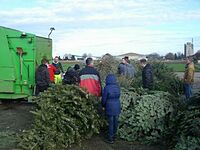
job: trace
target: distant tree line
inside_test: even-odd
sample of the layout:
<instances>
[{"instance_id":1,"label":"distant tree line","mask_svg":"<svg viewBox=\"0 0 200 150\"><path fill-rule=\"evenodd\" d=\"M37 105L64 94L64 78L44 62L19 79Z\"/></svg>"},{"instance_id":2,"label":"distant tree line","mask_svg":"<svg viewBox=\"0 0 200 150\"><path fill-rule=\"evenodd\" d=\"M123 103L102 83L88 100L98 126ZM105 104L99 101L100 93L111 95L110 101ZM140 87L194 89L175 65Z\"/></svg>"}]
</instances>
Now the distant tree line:
<instances>
[{"instance_id":1,"label":"distant tree line","mask_svg":"<svg viewBox=\"0 0 200 150\"><path fill-rule=\"evenodd\" d=\"M174 53L170 52L168 53L164 56L159 55L158 53L154 53L147 55L147 58L151 60L152 58L152 60L156 59L160 60L161 59L176 60L182 60L184 58L184 54L180 52Z\"/></svg>"},{"instance_id":2,"label":"distant tree line","mask_svg":"<svg viewBox=\"0 0 200 150\"><path fill-rule=\"evenodd\" d=\"M165 55L165 59L172 60L181 60L185 58L184 54L180 52L174 53L168 52L170 53L168 53Z\"/></svg>"},{"instance_id":3,"label":"distant tree line","mask_svg":"<svg viewBox=\"0 0 200 150\"><path fill-rule=\"evenodd\" d=\"M150 60L157 60L155 59L160 60L181 60L185 59L185 55L183 53L179 52L175 53L169 52L170 53L165 54L167 55L161 56L157 53L154 53L147 55L147 58ZM193 55L192 54L193 60L195 64L199 62L197 61L200 60L200 50L198 51Z\"/></svg>"},{"instance_id":4,"label":"distant tree line","mask_svg":"<svg viewBox=\"0 0 200 150\"><path fill-rule=\"evenodd\" d=\"M179 52L175 53L170 52L166 54L167 55L162 56L157 53L153 53L148 55L147 56L148 59L153 60L158 59L159 60L163 59L172 60L181 60L185 58L185 55L183 53ZM200 60L200 50L196 52L192 57L197 60Z\"/></svg>"}]
</instances>

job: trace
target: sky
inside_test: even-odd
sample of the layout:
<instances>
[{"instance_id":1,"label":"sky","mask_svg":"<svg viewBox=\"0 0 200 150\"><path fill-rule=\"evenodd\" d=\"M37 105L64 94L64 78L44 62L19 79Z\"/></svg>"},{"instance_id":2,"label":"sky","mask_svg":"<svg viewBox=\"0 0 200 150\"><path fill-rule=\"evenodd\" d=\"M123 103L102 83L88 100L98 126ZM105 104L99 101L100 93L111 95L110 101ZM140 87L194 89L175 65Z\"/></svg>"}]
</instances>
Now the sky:
<instances>
[{"instance_id":1,"label":"sky","mask_svg":"<svg viewBox=\"0 0 200 150\"><path fill-rule=\"evenodd\" d=\"M150 54L155 52L161 55L164 55L169 52L183 52L184 47L184 43L192 41L193 37L194 51L200 50L200 0L27 0L0 0L0 26L3 26L34 34L41 36L47 37L51 27L55 28L51 35L53 42L53 55L63 56L65 54L83 55L85 53L89 53L95 56L101 56L106 53L117 55L132 52L142 54Z\"/></svg>"}]
</instances>

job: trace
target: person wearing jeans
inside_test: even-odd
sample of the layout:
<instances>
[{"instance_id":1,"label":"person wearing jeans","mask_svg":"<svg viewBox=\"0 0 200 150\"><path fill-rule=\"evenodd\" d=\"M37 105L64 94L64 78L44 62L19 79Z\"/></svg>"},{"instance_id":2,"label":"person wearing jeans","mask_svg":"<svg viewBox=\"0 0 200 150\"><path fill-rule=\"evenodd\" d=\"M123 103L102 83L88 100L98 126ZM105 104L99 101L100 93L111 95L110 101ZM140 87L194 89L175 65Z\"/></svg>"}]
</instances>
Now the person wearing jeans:
<instances>
[{"instance_id":1,"label":"person wearing jeans","mask_svg":"<svg viewBox=\"0 0 200 150\"><path fill-rule=\"evenodd\" d=\"M188 98L192 97L192 84L194 81L194 71L195 73L194 63L192 61L192 57L187 57L186 59L186 63L184 77L184 90L186 99L190 99Z\"/></svg>"},{"instance_id":2,"label":"person wearing jeans","mask_svg":"<svg viewBox=\"0 0 200 150\"><path fill-rule=\"evenodd\" d=\"M104 88L102 96L102 105L105 110L105 113L108 119L108 123L109 125L108 129L109 129L108 135L108 139L105 141L111 144L113 144L116 137L117 130L118 126L118 121L119 115L121 111L120 98L120 88L117 84L116 78L113 74L109 74L106 78L106 85Z\"/></svg>"},{"instance_id":3,"label":"person wearing jeans","mask_svg":"<svg viewBox=\"0 0 200 150\"><path fill-rule=\"evenodd\" d=\"M190 84L185 83L184 86L185 91L185 95L186 99L190 99L188 98L192 97L192 85Z\"/></svg>"},{"instance_id":4,"label":"person wearing jeans","mask_svg":"<svg viewBox=\"0 0 200 150\"><path fill-rule=\"evenodd\" d=\"M108 139L110 141L114 141L116 137L117 130L118 126L118 120L119 116L117 114L116 116L108 115L109 132Z\"/></svg>"}]
</instances>

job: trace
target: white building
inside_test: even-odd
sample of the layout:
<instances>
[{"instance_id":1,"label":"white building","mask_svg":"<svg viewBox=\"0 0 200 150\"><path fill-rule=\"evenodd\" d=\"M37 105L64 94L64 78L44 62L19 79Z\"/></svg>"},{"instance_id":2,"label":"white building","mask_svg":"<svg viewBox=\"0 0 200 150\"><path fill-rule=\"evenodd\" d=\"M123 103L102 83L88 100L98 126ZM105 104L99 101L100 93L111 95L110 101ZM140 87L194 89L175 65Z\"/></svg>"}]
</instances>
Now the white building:
<instances>
[{"instance_id":1,"label":"white building","mask_svg":"<svg viewBox=\"0 0 200 150\"><path fill-rule=\"evenodd\" d=\"M133 53L128 53L124 54L116 56L117 59L121 59L125 57L126 56L128 56L130 60L137 60L144 59L145 58L146 60L146 55L144 55Z\"/></svg>"},{"instance_id":2,"label":"white building","mask_svg":"<svg viewBox=\"0 0 200 150\"><path fill-rule=\"evenodd\" d=\"M192 56L194 53L193 44L190 42L186 42L188 43L184 44L184 55L185 57Z\"/></svg>"}]
</instances>

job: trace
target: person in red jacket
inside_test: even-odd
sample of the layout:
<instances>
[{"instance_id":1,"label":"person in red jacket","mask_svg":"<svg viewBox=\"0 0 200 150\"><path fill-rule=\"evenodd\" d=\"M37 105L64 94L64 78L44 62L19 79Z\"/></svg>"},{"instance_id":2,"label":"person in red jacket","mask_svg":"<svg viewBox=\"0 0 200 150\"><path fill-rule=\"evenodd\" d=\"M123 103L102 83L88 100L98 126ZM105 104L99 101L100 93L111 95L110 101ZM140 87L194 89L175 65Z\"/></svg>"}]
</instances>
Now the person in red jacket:
<instances>
[{"instance_id":1,"label":"person in red jacket","mask_svg":"<svg viewBox=\"0 0 200 150\"><path fill-rule=\"evenodd\" d=\"M89 93L98 97L101 96L101 84L99 72L93 67L93 59L91 58L87 58L86 60L86 64L85 68L82 69L79 74L80 78L80 82L79 84L81 88L85 88Z\"/></svg>"},{"instance_id":2,"label":"person in red jacket","mask_svg":"<svg viewBox=\"0 0 200 150\"><path fill-rule=\"evenodd\" d=\"M50 78L51 83L55 83L55 81L54 78L55 80L54 74L56 71L56 67L54 65L50 64L49 63L48 61L47 66L49 72Z\"/></svg>"}]
</instances>

